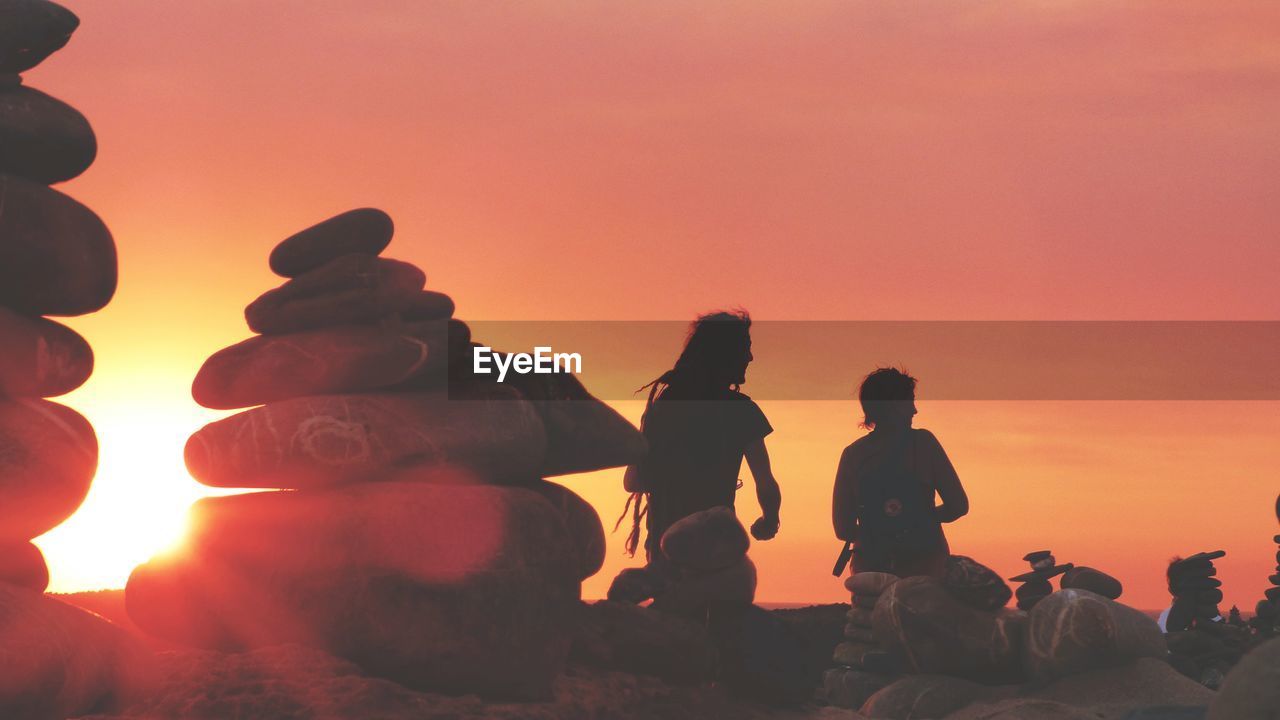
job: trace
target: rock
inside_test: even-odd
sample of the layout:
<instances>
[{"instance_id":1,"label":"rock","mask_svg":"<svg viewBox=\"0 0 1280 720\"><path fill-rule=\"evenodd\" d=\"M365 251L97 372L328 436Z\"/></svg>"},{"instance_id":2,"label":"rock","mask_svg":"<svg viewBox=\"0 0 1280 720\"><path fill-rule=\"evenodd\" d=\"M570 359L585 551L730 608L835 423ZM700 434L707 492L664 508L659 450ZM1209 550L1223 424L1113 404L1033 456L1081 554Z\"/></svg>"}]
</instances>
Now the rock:
<instances>
[{"instance_id":1,"label":"rock","mask_svg":"<svg viewBox=\"0 0 1280 720\"><path fill-rule=\"evenodd\" d=\"M651 606L655 609L697 620L705 619L709 614L737 610L753 604L757 578L755 565L744 555L735 565L704 575L680 578L673 581L655 597Z\"/></svg>"},{"instance_id":2,"label":"rock","mask_svg":"<svg viewBox=\"0 0 1280 720\"><path fill-rule=\"evenodd\" d=\"M1054 593L1042 601L1032 610L1027 630L1026 667L1032 677L1043 680L1059 678L1090 670L1124 664L1143 657L1166 658L1167 648L1163 634L1154 620L1139 611L1085 590L1067 589Z\"/></svg>"},{"instance_id":3,"label":"rock","mask_svg":"<svg viewBox=\"0 0 1280 720\"><path fill-rule=\"evenodd\" d=\"M961 602L978 609L992 611L1005 607L1014 593L1000 576L994 571L968 557L953 555L948 560L943 579L944 586Z\"/></svg>"},{"instance_id":4,"label":"rock","mask_svg":"<svg viewBox=\"0 0 1280 720\"><path fill-rule=\"evenodd\" d=\"M205 426L188 440L185 452L187 467L197 480L212 486L307 488L383 479L409 469L418 481L523 481L536 474L542 463L546 438L536 412L512 390L492 385L477 399L454 399L439 393L387 395L330 395L287 400L243 412Z\"/></svg>"},{"instance_id":5,"label":"rock","mask_svg":"<svg viewBox=\"0 0 1280 720\"><path fill-rule=\"evenodd\" d=\"M1017 600L1017 609L1030 612L1039 602L1053 593L1052 585L1048 580L1034 579L1025 582L1018 587L1015 593Z\"/></svg>"},{"instance_id":6,"label":"rock","mask_svg":"<svg viewBox=\"0 0 1280 720\"><path fill-rule=\"evenodd\" d=\"M873 644L875 643L874 633L870 627L859 626L850 624L845 626L843 632L843 636L847 639L857 642Z\"/></svg>"},{"instance_id":7,"label":"rock","mask_svg":"<svg viewBox=\"0 0 1280 720\"><path fill-rule=\"evenodd\" d=\"M873 611L878 603L879 596L856 595L851 598L851 603L854 608Z\"/></svg>"},{"instance_id":8,"label":"rock","mask_svg":"<svg viewBox=\"0 0 1280 720\"><path fill-rule=\"evenodd\" d=\"M670 526L661 539L660 544L663 555L677 566L703 572L720 570L739 564L746 554L750 544L746 531L738 520L732 507L716 507L687 516Z\"/></svg>"},{"instance_id":9,"label":"rock","mask_svg":"<svg viewBox=\"0 0 1280 720\"><path fill-rule=\"evenodd\" d=\"M941 675L911 675L897 680L870 696L861 708L861 713L869 718L889 718L895 720L910 720L920 718L940 718L989 696L992 691L978 684L959 678Z\"/></svg>"},{"instance_id":10,"label":"rock","mask_svg":"<svg viewBox=\"0 0 1280 720\"><path fill-rule=\"evenodd\" d=\"M70 408L41 400L0 400L0 543L9 544L37 537L62 522L78 508L86 495L96 469L97 457L97 441L91 424Z\"/></svg>"},{"instance_id":11,"label":"rock","mask_svg":"<svg viewBox=\"0 0 1280 720\"><path fill-rule=\"evenodd\" d=\"M1124 720L1204 720L1208 708L1201 706L1163 705L1136 709L1124 716Z\"/></svg>"},{"instance_id":12,"label":"rock","mask_svg":"<svg viewBox=\"0 0 1280 720\"><path fill-rule=\"evenodd\" d=\"M606 553L606 541L604 529L598 514L592 505L569 489L554 483L539 480L528 484L529 488L543 497L559 512L567 528L570 541L570 551L574 558L579 579L584 580L595 575L603 566Z\"/></svg>"},{"instance_id":13,"label":"rock","mask_svg":"<svg viewBox=\"0 0 1280 720\"><path fill-rule=\"evenodd\" d=\"M0 583L6 583L41 593L46 590L49 580L47 564L40 550L30 542L0 545Z\"/></svg>"},{"instance_id":14,"label":"rock","mask_svg":"<svg viewBox=\"0 0 1280 720\"><path fill-rule=\"evenodd\" d=\"M451 318L455 310L455 304L451 297L441 293L423 290L409 300L406 308L400 312L402 319L409 321L418 321L441 320ZM470 343L469 331L463 339L455 340L454 334L450 334L450 344L457 344L458 348L462 349Z\"/></svg>"},{"instance_id":15,"label":"rock","mask_svg":"<svg viewBox=\"0 0 1280 720\"><path fill-rule=\"evenodd\" d=\"M875 572L860 572L853 574L844 581L844 587L856 596L877 597L900 579L898 576L887 573Z\"/></svg>"},{"instance_id":16,"label":"rock","mask_svg":"<svg viewBox=\"0 0 1280 720\"><path fill-rule=\"evenodd\" d=\"M1062 678L1028 693L1035 698L1070 703L1088 702L1090 706L1113 708L1126 712L1136 708L1162 704L1174 704L1207 706L1214 696L1212 691L1183 676L1164 661L1151 658L1140 658L1134 662L1116 667L1105 667Z\"/></svg>"},{"instance_id":17,"label":"rock","mask_svg":"<svg viewBox=\"0 0 1280 720\"><path fill-rule=\"evenodd\" d=\"M430 363L441 365L445 362L446 328L441 322L401 324L397 327L343 326L283 335L257 336L219 351L205 361L194 381L192 391L194 399L203 406L216 409L240 408L307 396L370 391L395 385L419 373Z\"/></svg>"},{"instance_id":18,"label":"rock","mask_svg":"<svg viewBox=\"0 0 1280 720\"><path fill-rule=\"evenodd\" d=\"M128 704L147 690L152 682L153 659L151 653L123 631L102 618L35 592L0 583L0 712L0 717L18 719L61 719Z\"/></svg>"},{"instance_id":19,"label":"rock","mask_svg":"<svg viewBox=\"0 0 1280 720\"><path fill-rule=\"evenodd\" d=\"M570 563L566 528L553 507L531 490L486 486L452 486L417 483L373 483L326 490L263 493L204 499L195 504L186 546L136 568L128 581L126 599L129 616L144 630L173 641L227 651L289 642L317 647L354 662L370 673L414 688L519 699L547 698L568 652L571 618L577 606L578 583Z\"/></svg>"},{"instance_id":20,"label":"rock","mask_svg":"<svg viewBox=\"0 0 1280 720\"><path fill-rule=\"evenodd\" d=\"M75 14L63 7L47 0L0 0L0 54L0 73L20 73L32 68L65 45L79 24L79 19Z\"/></svg>"},{"instance_id":21,"label":"rock","mask_svg":"<svg viewBox=\"0 0 1280 720\"><path fill-rule=\"evenodd\" d=\"M606 600L583 606L570 658L579 664L658 677L677 683L696 683L713 679L717 666L717 651L706 629L700 624L665 613L627 603Z\"/></svg>"},{"instance_id":22,"label":"rock","mask_svg":"<svg viewBox=\"0 0 1280 720\"><path fill-rule=\"evenodd\" d=\"M95 213L62 193L14 176L0 175L0 258L0 304L28 315L79 315L95 311L105 306L115 292L117 279L116 250L111 234Z\"/></svg>"},{"instance_id":23,"label":"rock","mask_svg":"<svg viewBox=\"0 0 1280 720\"><path fill-rule=\"evenodd\" d=\"M823 677L824 694L828 703L835 706L855 710L860 709L871 696L896 680L894 676L868 672L845 667L839 667L826 670Z\"/></svg>"},{"instance_id":24,"label":"rock","mask_svg":"<svg viewBox=\"0 0 1280 720\"><path fill-rule=\"evenodd\" d=\"M1087 709L1058 702L1023 698L1011 698L992 703L977 703L946 716L945 720L1099 720L1101 716Z\"/></svg>"},{"instance_id":25,"label":"rock","mask_svg":"<svg viewBox=\"0 0 1280 720\"><path fill-rule=\"evenodd\" d=\"M1061 579L1060 584L1063 589L1075 589L1086 590L1116 601L1124 591L1120 581L1109 575L1093 568L1078 566L1064 573Z\"/></svg>"},{"instance_id":26,"label":"rock","mask_svg":"<svg viewBox=\"0 0 1280 720\"><path fill-rule=\"evenodd\" d=\"M623 569L613 580L607 593L607 600L637 604L651 599L665 591L670 579L650 564L644 567Z\"/></svg>"},{"instance_id":27,"label":"rock","mask_svg":"<svg viewBox=\"0 0 1280 720\"><path fill-rule=\"evenodd\" d=\"M1280 637L1262 644L1246 655L1227 676L1221 689L1211 703L1207 720L1273 720L1280 716Z\"/></svg>"},{"instance_id":28,"label":"rock","mask_svg":"<svg viewBox=\"0 0 1280 720\"><path fill-rule=\"evenodd\" d=\"M611 407L592 396L575 376L566 374L542 375L509 375L506 383L519 390L532 402L547 429L548 445L547 456L542 475L550 476L588 472L601 469L631 465L640 461L647 452L647 444L641 432Z\"/></svg>"},{"instance_id":29,"label":"rock","mask_svg":"<svg viewBox=\"0 0 1280 720\"><path fill-rule=\"evenodd\" d=\"M780 706L798 705L809 700L818 681L820 668L812 667L804 640L797 632L772 613L757 606L749 604L743 608L711 615L711 631L720 653L723 681L735 695L771 705Z\"/></svg>"},{"instance_id":30,"label":"rock","mask_svg":"<svg viewBox=\"0 0 1280 720\"><path fill-rule=\"evenodd\" d=\"M858 641L839 642L833 653L833 661L841 665L857 668L863 667L867 655L879 651L879 646L873 643Z\"/></svg>"},{"instance_id":31,"label":"rock","mask_svg":"<svg viewBox=\"0 0 1280 720\"><path fill-rule=\"evenodd\" d=\"M851 607L847 614L846 618L849 624L864 627L872 627L873 610L856 607Z\"/></svg>"},{"instance_id":32,"label":"rock","mask_svg":"<svg viewBox=\"0 0 1280 720\"><path fill-rule=\"evenodd\" d=\"M0 171L45 184L61 182L78 176L88 168L96 157L97 145L93 130L83 115L70 106L37 90L26 86L0 92Z\"/></svg>"},{"instance_id":33,"label":"rock","mask_svg":"<svg viewBox=\"0 0 1280 720\"><path fill-rule=\"evenodd\" d=\"M880 598L872 616L875 633L880 645L901 659L909 670L915 673L952 675L985 683L1015 682L1021 678L1020 660L1026 621L1022 613L1008 610L997 613L977 610L957 600L938 579L927 577L915 577L902 580L889 587Z\"/></svg>"},{"instance_id":34,"label":"rock","mask_svg":"<svg viewBox=\"0 0 1280 720\"><path fill-rule=\"evenodd\" d=\"M93 369L94 357L89 345L82 337L67 327L45 319L25 317L0 306L0 346L5 350L0 356L0 397L49 397L65 394L77 388L87 380Z\"/></svg>"},{"instance_id":35,"label":"rock","mask_svg":"<svg viewBox=\"0 0 1280 720\"><path fill-rule=\"evenodd\" d=\"M414 265L394 260L355 254L343 256L290 280L278 288L268 291L250 304L245 311L246 320L252 331L263 334L283 334L334 326L369 323L405 310L417 302L425 281L424 273Z\"/></svg>"},{"instance_id":36,"label":"rock","mask_svg":"<svg viewBox=\"0 0 1280 720\"><path fill-rule=\"evenodd\" d=\"M270 254L269 263L271 270L281 276L291 278L296 277L345 255L354 254L377 256L390 244L394 231L392 219L383 211L371 208L363 208L342 213L294 234L277 245Z\"/></svg>"}]
</instances>

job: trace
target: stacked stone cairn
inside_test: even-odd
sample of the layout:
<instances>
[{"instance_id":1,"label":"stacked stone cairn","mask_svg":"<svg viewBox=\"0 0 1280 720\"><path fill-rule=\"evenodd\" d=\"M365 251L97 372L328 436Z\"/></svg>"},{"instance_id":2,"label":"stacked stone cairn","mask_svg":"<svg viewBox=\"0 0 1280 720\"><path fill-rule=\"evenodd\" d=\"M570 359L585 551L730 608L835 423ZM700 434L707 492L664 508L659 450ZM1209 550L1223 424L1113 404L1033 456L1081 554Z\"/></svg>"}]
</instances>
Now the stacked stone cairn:
<instances>
[{"instance_id":1,"label":"stacked stone cairn","mask_svg":"<svg viewBox=\"0 0 1280 720\"><path fill-rule=\"evenodd\" d=\"M1030 552L1023 559L1031 564L1031 571L1014 577L1009 580L1021 583L1015 593L1018 609L1029 612L1035 605L1053 592L1052 579L1074 568L1071 564L1059 565L1050 550Z\"/></svg>"},{"instance_id":2,"label":"stacked stone cairn","mask_svg":"<svg viewBox=\"0 0 1280 720\"><path fill-rule=\"evenodd\" d=\"M1270 637L1280 635L1280 535L1275 535L1273 540L1277 545L1275 573L1269 576L1270 587L1265 591L1265 597L1257 603L1253 620L1253 627L1259 635ZM1280 501L1276 512L1280 517Z\"/></svg>"},{"instance_id":3,"label":"stacked stone cairn","mask_svg":"<svg viewBox=\"0 0 1280 720\"><path fill-rule=\"evenodd\" d=\"M228 651L294 642L322 649L414 689L515 699L548 698L569 650L571 624L580 608L580 582L598 571L604 560L604 528L591 505L544 476L622 466L639 460L646 448L639 432L569 375L524 375L504 384L459 372L472 347L466 324L452 318L454 303L448 296L424 289L425 273L409 263L379 257L394 233L391 219L381 211L361 208L335 217L286 239L270 254L270 268L287 280L249 305L245 317L256 336L210 356L192 384L195 400L210 408L257 407L209 424L189 438L185 457L192 476L209 485L274 491L199 500L193 507L186 544L135 569L125 590L128 613L141 628L164 639Z\"/></svg>"},{"instance_id":4,"label":"stacked stone cairn","mask_svg":"<svg viewBox=\"0 0 1280 720\"><path fill-rule=\"evenodd\" d=\"M879 646L874 635L873 612L880 597L888 588L900 579L895 575L877 572L861 572L850 575L843 584L851 594L851 601L843 634L843 640L835 649L833 659L836 666L826 671L823 680L825 694L830 704L842 707L857 709L875 692L897 679L896 664L893 658Z\"/></svg>"},{"instance_id":5,"label":"stacked stone cairn","mask_svg":"<svg viewBox=\"0 0 1280 720\"><path fill-rule=\"evenodd\" d=\"M43 595L50 579L46 560L31 540L59 525L82 504L96 471L98 448L94 428L73 409L44 399L71 392L90 378L94 356L88 343L74 331L44 316L79 316L102 309L114 295L117 279L116 248L111 234L95 212L48 185L71 179L86 170L96 157L96 136L86 119L73 108L25 84L19 74L33 68L67 43L80 20L64 7L42 0L0 0L0 718L60 718L111 705L143 687L150 654L108 621Z\"/></svg>"},{"instance_id":6,"label":"stacked stone cairn","mask_svg":"<svg viewBox=\"0 0 1280 720\"><path fill-rule=\"evenodd\" d=\"M1222 582L1215 577L1217 573L1213 561L1226 555L1225 551L1203 552L1172 562L1167 570L1168 588L1173 600L1166 624L1166 631L1173 632L1188 630L1215 623L1220 616L1218 605L1223 600Z\"/></svg>"}]
</instances>

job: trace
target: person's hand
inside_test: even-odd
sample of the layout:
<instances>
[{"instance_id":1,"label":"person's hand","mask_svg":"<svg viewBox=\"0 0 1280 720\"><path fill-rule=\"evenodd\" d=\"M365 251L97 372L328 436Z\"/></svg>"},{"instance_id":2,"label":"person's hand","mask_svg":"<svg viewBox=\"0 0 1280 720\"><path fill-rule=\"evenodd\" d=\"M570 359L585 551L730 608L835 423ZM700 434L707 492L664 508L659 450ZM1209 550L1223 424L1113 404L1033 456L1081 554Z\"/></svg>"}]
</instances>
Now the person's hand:
<instances>
[{"instance_id":1,"label":"person's hand","mask_svg":"<svg viewBox=\"0 0 1280 720\"><path fill-rule=\"evenodd\" d=\"M766 541L775 537L779 529L780 523L779 518L775 517L762 516L752 524L750 531L752 536L757 540L762 541Z\"/></svg>"}]
</instances>

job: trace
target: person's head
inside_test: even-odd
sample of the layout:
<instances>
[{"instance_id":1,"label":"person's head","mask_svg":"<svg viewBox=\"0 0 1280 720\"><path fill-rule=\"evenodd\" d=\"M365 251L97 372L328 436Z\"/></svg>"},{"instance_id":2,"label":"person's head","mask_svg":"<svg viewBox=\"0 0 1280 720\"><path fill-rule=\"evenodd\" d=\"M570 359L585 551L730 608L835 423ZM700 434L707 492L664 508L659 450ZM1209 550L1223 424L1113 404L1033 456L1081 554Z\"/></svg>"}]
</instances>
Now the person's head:
<instances>
[{"instance_id":1,"label":"person's head","mask_svg":"<svg viewBox=\"0 0 1280 720\"><path fill-rule=\"evenodd\" d=\"M701 384L714 389L728 388L744 383L747 366L752 360L750 331L751 321L749 314L743 310L713 312L701 315L691 324L683 349L673 370L681 380Z\"/></svg>"},{"instance_id":2,"label":"person's head","mask_svg":"<svg viewBox=\"0 0 1280 720\"><path fill-rule=\"evenodd\" d=\"M862 383L859 392L859 398L864 414L862 426L868 429L910 427L913 417L916 413L915 394L917 379L896 368L879 368L868 375Z\"/></svg>"}]
</instances>

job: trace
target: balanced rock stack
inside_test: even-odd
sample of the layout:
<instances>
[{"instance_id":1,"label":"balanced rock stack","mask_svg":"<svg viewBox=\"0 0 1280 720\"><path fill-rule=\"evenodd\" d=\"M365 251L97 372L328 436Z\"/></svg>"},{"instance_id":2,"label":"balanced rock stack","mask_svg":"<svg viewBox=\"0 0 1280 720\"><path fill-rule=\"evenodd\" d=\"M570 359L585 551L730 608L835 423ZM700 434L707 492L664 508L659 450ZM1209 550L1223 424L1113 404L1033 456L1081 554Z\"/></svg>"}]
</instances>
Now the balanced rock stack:
<instances>
[{"instance_id":1,"label":"balanced rock stack","mask_svg":"<svg viewBox=\"0 0 1280 720\"><path fill-rule=\"evenodd\" d=\"M1168 588L1173 600L1166 622L1166 632L1184 631L1215 622L1220 616L1218 605L1223 600L1222 582L1215 577L1217 573L1213 561L1226 555L1225 551L1201 552L1172 562L1167 571Z\"/></svg>"},{"instance_id":2,"label":"balanced rock stack","mask_svg":"<svg viewBox=\"0 0 1280 720\"><path fill-rule=\"evenodd\" d=\"M79 316L103 308L114 294L117 278L116 249L111 233L93 211L47 185L73 178L89 167L96 155L95 133L80 112L40 91L24 86L20 76L67 43L80 21L72 12L45 0L0 0L0 718L63 718L122 703L145 684L150 654L121 630L101 618L42 594L50 580L46 560L31 540L59 525L82 504L96 471L98 448L93 426L73 409L43 399L70 392L85 382L93 370L93 354L87 342L74 331L42 316Z\"/></svg>"},{"instance_id":3,"label":"balanced rock stack","mask_svg":"<svg viewBox=\"0 0 1280 720\"><path fill-rule=\"evenodd\" d=\"M1280 535L1276 535L1273 539L1277 544L1275 573L1268 577L1270 586L1265 592L1265 599L1258 603L1255 615L1263 619L1263 623L1259 623L1259 630L1269 635L1280 633Z\"/></svg>"},{"instance_id":4,"label":"balanced rock stack","mask_svg":"<svg viewBox=\"0 0 1280 720\"><path fill-rule=\"evenodd\" d=\"M706 623L714 614L738 611L753 604L757 581L756 568L747 555L750 543L747 533L730 507L717 507L693 514L673 524L659 541L663 556L669 562L661 588L653 597L653 609Z\"/></svg>"},{"instance_id":5,"label":"balanced rock stack","mask_svg":"<svg viewBox=\"0 0 1280 720\"><path fill-rule=\"evenodd\" d=\"M1038 603L1054 591L1050 580L1074 568L1072 564L1058 565L1051 551L1043 550L1026 554L1023 559L1031 564L1032 571L1014 577L1009 580L1022 583L1015 592L1018 610L1029 611Z\"/></svg>"},{"instance_id":6,"label":"balanced rock stack","mask_svg":"<svg viewBox=\"0 0 1280 720\"><path fill-rule=\"evenodd\" d=\"M454 319L450 297L424 290L425 275L413 265L377 256L391 241L392 223L383 212L367 209L345 213L288 238L271 253L271 268L289 280L250 304L245 317L259 335L211 356L194 380L193 395L209 408L257 407L208 425L192 436L186 448L187 467L200 482L221 487L269 488L283 491L205 499L195 504L185 547L136 568L125 591L128 611L139 627L168 639L208 648L238 649L292 642L318 647L361 665L366 671L418 689L517 698L546 698L569 650L569 622L579 606L580 582L598 571L604 560L604 530L592 506L567 489L541 479L548 475L630 464L644 453L643 437L627 421L587 393L571 375L523 376L519 384L477 380L451 381L447 359L465 356L470 347L466 325Z\"/></svg>"},{"instance_id":7,"label":"balanced rock stack","mask_svg":"<svg viewBox=\"0 0 1280 720\"><path fill-rule=\"evenodd\" d=\"M844 581L845 588L851 593L851 607L847 614L842 641L835 649L833 659L837 665L824 673L823 682L825 695L829 704L858 710L872 694L894 681L894 663L890 655L881 649L874 636L873 611L881 595L900 579L895 575L877 572L860 572L852 575Z\"/></svg>"}]
</instances>

